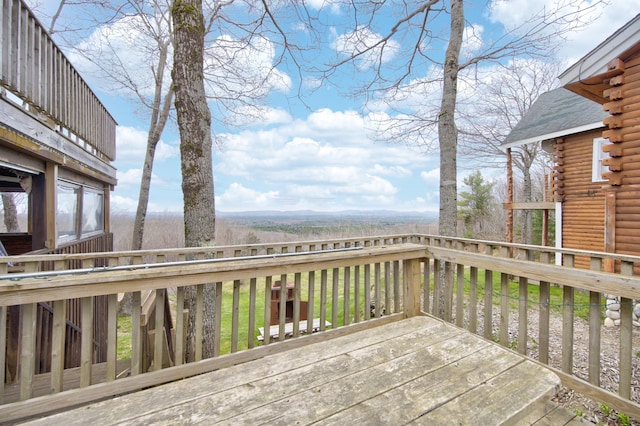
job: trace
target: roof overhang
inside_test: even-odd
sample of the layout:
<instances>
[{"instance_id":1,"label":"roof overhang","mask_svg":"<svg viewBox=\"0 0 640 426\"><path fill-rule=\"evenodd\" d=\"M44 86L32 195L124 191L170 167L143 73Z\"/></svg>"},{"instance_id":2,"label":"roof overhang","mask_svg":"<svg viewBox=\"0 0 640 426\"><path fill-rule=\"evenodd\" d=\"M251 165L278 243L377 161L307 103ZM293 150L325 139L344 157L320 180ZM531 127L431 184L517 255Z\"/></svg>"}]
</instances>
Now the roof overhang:
<instances>
[{"instance_id":1,"label":"roof overhang","mask_svg":"<svg viewBox=\"0 0 640 426\"><path fill-rule=\"evenodd\" d=\"M578 94L601 104L606 103L607 99L603 97L603 91L611 86L602 82L622 73L623 69L620 62L640 52L640 13L631 20L559 76L560 81L562 86Z\"/></svg>"},{"instance_id":2,"label":"roof overhang","mask_svg":"<svg viewBox=\"0 0 640 426\"><path fill-rule=\"evenodd\" d=\"M546 140L553 139L579 133L605 127L601 121L568 129L562 130L525 139L513 141L505 144L501 145L501 148L507 149L508 148L518 147L524 145L532 143L540 142Z\"/></svg>"}]
</instances>

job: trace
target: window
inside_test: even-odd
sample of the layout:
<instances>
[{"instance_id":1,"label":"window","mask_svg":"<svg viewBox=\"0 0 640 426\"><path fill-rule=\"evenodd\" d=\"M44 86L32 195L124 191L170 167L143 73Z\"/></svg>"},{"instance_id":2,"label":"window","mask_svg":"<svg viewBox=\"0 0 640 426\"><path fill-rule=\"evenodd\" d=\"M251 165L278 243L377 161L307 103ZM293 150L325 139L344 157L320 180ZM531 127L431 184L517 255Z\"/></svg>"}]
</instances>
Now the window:
<instances>
[{"instance_id":1,"label":"window","mask_svg":"<svg viewBox=\"0 0 640 426\"><path fill-rule=\"evenodd\" d=\"M83 186L77 184L64 181L59 181L57 191L57 201L56 224L59 241L67 241L82 238L93 234L102 232L104 229L104 195L99 189Z\"/></svg>"},{"instance_id":2,"label":"window","mask_svg":"<svg viewBox=\"0 0 640 426\"><path fill-rule=\"evenodd\" d=\"M80 187L64 182L59 181L57 191L56 227L58 235L58 240L69 240L78 237L77 228L78 206Z\"/></svg>"},{"instance_id":3,"label":"window","mask_svg":"<svg viewBox=\"0 0 640 426\"><path fill-rule=\"evenodd\" d=\"M593 141L593 149L592 172L592 181L595 182L607 181L602 177L602 173L610 171L607 166L603 165L603 161L605 158L609 158L609 153L603 151L603 146L609 144L609 139L599 138L595 138Z\"/></svg>"},{"instance_id":4,"label":"window","mask_svg":"<svg viewBox=\"0 0 640 426\"><path fill-rule=\"evenodd\" d=\"M82 224L81 230L83 236L92 233L103 231L104 227L104 219L103 194L98 192L95 190L85 187L83 190L82 215Z\"/></svg>"}]
</instances>

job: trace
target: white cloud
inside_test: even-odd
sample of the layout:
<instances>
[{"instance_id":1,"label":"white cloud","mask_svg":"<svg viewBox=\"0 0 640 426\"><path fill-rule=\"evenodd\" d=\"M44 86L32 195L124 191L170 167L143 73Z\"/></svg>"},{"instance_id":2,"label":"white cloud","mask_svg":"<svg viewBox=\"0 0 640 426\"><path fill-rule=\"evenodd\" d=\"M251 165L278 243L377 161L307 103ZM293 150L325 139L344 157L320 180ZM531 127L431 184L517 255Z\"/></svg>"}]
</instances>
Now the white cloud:
<instances>
[{"instance_id":1,"label":"white cloud","mask_svg":"<svg viewBox=\"0 0 640 426\"><path fill-rule=\"evenodd\" d=\"M435 184L439 183L440 175L440 170L441 169L438 168L427 171L423 171L420 175L421 179L427 183L432 184L436 183Z\"/></svg>"},{"instance_id":2,"label":"white cloud","mask_svg":"<svg viewBox=\"0 0 640 426\"><path fill-rule=\"evenodd\" d=\"M583 10L579 17L582 22L589 23L578 30L565 34L566 41L558 52L558 56L566 59L570 62L574 62L585 54L623 25L639 12L636 2L625 0L609 0L599 3L595 0L576 0L571 2L554 0L540 0L536 1L524 0L493 0L489 7L489 18L493 21L501 24L508 28L513 28L524 24L532 15L537 14L544 10L549 11L556 10L559 4L563 5L565 12Z\"/></svg>"},{"instance_id":3,"label":"white cloud","mask_svg":"<svg viewBox=\"0 0 640 426\"><path fill-rule=\"evenodd\" d=\"M147 143L147 132L128 126L118 126L116 129L116 141L117 157L118 163L133 163L142 166L145 158ZM179 148L175 146L167 144L161 139L156 146L155 157L154 161L158 162L179 156Z\"/></svg>"},{"instance_id":4,"label":"white cloud","mask_svg":"<svg viewBox=\"0 0 640 426\"><path fill-rule=\"evenodd\" d=\"M463 60L469 59L482 48L483 44L482 36L485 28L481 25L476 24L469 26L465 27L463 37L463 42L461 50L460 56Z\"/></svg>"}]
</instances>

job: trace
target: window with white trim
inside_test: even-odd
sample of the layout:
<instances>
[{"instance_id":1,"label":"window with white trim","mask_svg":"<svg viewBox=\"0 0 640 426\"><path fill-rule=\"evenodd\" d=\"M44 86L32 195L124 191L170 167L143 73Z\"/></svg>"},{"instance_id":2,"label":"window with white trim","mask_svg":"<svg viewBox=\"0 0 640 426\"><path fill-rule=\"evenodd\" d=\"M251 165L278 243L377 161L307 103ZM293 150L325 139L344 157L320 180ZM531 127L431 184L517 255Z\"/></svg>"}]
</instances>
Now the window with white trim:
<instances>
[{"instance_id":1,"label":"window with white trim","mask_svg":"<svg viewBox=\"0 0 640 426\"><path fill-rule=\"evenodd\" d=\"M56 224L58 241L68 241L83 238L91 235L100 233L104 231L104 195L102 191L98 189L66 181L59 180L57 190L57 201Z\"/></svg>"},{"instance_id":2,"label":"window with white trim","mask_svg":"<svg viewBox=\"0 0 640 426\"><path fill-rule=\"evenodd\" d=\"M603 149L604 145L608 145L610 143L608 139L602 138L595 138L593 141L593 148L592 171L592 182L598 182L607 181L602 176L602 174L609 171L608 166L603 165L603 160L610 157L608 152L604 152Z\"/></svg>"}]
</instances>

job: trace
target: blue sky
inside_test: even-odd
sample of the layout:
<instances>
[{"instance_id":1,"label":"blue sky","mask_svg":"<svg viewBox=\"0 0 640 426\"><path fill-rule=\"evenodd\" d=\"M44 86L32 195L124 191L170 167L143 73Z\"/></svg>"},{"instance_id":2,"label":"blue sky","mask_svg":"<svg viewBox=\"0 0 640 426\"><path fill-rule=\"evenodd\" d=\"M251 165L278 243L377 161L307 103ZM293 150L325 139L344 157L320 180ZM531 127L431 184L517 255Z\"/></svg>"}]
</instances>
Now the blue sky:
<instances>
[{"instance_id":1,"label":"blue sky","mask_svg":"<svg viewBox=\"0 0 640 426\"><path fill-rule=\"evenodd\" d=\"M360 67L341 70L340 75L311 92L304 90L304 103L295 97L298 89L308 87L310 80L298 81L297 70L286 63L279 67L261 115L262 119L242 126L230 126L214 121L214 135L222 142L213 151L216 209L222 211L291 210L339 211L350 209L367 210L438 211L438 152L421 152L401 144L392 144L378 140L372 131L374 118L394 113L384 104L366 101L350 92L359 78L368 74L367 63L361 63ZM147 135L148 121L138 106L121 93L113 90L88 69L74 62L119 124L117 132L117 159L114 164L118 171L118 184L112 196L112 212L135 211ZM550 1L515 0L514 1L472 2L466 6L468 30L464 48L469 54L501 33L504 25L516 24ZM157 149L151 187L149 212L182 211L179 138L175 124L170 122ZM584 30L569 35L559 55L569 63L578 59L640 11L629 0L610 0L598 19ZM333 25L323 36L328 45L348 49L347 43L339 43L346 29L339 24L345 17L340 9L320 0L306 2L315 8L323 4L324 17ZM259 52L250 52L247 63L268 63L273 60L273 51L267 43ZM436 89L422 93L407 93L404 103L431 98L431 102L439 101ZM36 13L46 13L55 2L31 3ZM446 47L444 43L433 43L433 57L440 59ZM475 167L460 168L459 181ZM117 33L115 25L109 37L113 40L127 32ZM487 176L503 174L501 170L485 171ZM325 52L325 59L337 54L335 50ZM145 69L132 58L132 66ZM434 27L437 35L446 30ZM390 23L380 22L380 29ZM390 66L396 58L388 57ZM370 28L374 38L376 28ZM396 41L409 43L411 39Z\"/></svg>"}]
</instances>

